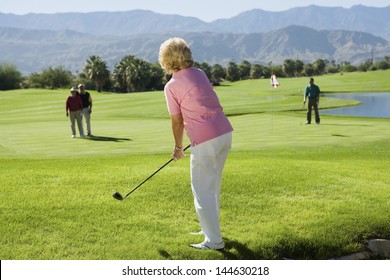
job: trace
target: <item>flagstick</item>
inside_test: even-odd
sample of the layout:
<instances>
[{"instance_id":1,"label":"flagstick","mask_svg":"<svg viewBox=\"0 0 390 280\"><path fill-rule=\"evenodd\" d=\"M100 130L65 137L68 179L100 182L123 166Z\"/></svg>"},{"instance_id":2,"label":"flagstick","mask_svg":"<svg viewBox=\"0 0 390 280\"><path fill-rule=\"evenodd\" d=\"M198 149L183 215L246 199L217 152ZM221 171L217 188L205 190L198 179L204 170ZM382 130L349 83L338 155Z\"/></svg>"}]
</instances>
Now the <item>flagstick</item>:
<instances>
[{"instance_id":1,"label":"flagstick","mask_svg":"<svg viewBox=\"0 0 390 280\"><path fill-rule=\"evenodd\" d=\"M272 72L271 79L271 85L273 89L271 93L271 134L273 134L273 90L275 89L274 84L274 79L275 77L273 73Z\"/></svg>"}]
</instances>

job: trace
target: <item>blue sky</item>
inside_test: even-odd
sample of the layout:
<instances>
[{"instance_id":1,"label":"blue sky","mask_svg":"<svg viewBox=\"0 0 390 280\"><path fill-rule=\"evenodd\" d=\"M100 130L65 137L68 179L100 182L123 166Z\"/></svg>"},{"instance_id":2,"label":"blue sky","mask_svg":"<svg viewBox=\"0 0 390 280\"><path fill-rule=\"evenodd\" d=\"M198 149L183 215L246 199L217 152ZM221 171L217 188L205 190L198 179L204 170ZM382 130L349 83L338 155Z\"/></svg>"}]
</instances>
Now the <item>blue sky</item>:
<instances>
[{"instance_id":1,"label":"blue sky","mask_svg":"<svg viewBox=\"0 0 390 280\"><path fill-rule=\"evenodd\" d=\"M390 0L321 0L317 1L311 0L282 0L278 1L266 0L197 0L193 1L189 0L0 0L0 12L17 14L38 13L77 12L110 11L125 11L137 9L151 10L158 13L167 14L176 14L186 16L192 16L205 21L211 21L216 19L232 17L242 12L256 8L268 11L282 11L297 7L302 7L314 4L319 6L332 7L339 7L350 8L351 6L360 4L373 7L383 7L390 6Z\"/></svg>"}]
</instances>

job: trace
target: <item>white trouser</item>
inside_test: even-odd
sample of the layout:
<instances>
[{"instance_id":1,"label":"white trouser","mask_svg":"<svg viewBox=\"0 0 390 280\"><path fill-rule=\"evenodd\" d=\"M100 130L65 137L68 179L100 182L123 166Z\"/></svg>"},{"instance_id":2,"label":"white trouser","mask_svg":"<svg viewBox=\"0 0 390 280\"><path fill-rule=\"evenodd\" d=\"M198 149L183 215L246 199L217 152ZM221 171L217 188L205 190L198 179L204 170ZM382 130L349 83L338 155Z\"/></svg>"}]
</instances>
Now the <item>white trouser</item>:
<instances>
[{"instance_id":1,"label":"white trouser","mask_svg":"<svg viewBox=\"0 0 390 280\"><path fill-rule=\"evenodd\" d=\"M89 107L86 107L82 109L82 113L85 118L87 131L87 134L91 134L90 116L90 114Z\"/></svg>"},{"instance_id":2,"label":"white trouser","mask_svg":"<svg viewBox=\"0 0 390 280\"><path fill-rule=\"evenodd\" d=\"M220 200L220 193L222 173L226 159L231 147L232 141L232 134L231 132L195 146L191 148L191 156L190 160L191 170L191 182L195 208L203 232L205 236L205 241L216 243L222 242L222 239L219 220Z\"/></svg>"},{"instance_id":3,"label":"white trouser","mask_svg":"<svg viewBox=\"0 0 390 280\"><path fill-rule=\"evenodd\" d=\"M75 125L75 121L77 121L77 125L79 130L80 137L82 137L84 134L82 122L82 118L81 111L79 110L77 111L69 111L69 117L72 133L72 135L76 135Z\"/></svg>"}]
</instances>

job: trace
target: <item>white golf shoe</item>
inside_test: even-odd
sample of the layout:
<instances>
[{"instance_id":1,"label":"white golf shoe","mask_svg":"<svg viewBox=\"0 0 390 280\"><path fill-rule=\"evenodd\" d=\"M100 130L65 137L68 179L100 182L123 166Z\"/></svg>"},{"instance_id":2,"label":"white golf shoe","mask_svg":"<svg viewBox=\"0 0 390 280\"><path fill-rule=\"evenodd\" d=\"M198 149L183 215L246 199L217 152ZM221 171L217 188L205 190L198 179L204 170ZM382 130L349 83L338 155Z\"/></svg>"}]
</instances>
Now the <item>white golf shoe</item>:
<instances>
[{"instance_id":1,"label":"white golf shoe","mask_svg":"<svg viewBox=\"0 0 390 280\"><path fill-rule=\"evenodd\" d=\"M204 232L201 230L197 232L190 232L191 235L204 235Z\"/></svg>"},{"instance_id":2,"label":"white golf shoe","mask_svg":"<svg viewBox=\"0 0 390 280\"><path fill-rule=\"evenodd\" d=\"M191 247L203 250L209 250L211 249L216 250L220 250L224 249L225 245L225 243L223 241L219 243L213 243L205 241L204 242L197 244L190 244Z\"/></svg>"}]
</instances>

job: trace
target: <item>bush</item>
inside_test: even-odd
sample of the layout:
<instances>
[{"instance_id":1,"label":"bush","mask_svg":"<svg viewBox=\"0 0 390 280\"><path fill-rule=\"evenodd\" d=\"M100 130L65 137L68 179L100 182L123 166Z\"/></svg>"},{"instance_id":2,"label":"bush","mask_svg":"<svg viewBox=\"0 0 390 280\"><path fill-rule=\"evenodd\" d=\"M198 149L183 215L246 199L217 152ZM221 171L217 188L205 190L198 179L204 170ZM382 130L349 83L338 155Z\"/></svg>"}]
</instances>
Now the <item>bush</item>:
<instances>
[{"instance_id":1,"label":"bush","mask_svg":"<svg viewBox=\"0 0 390 280\"><path fill-rule=\"evenodd\" d=\"M16 89L20 88L20 85L23 80L22 74L17 70L16 66L11 64L5 63L1 64L0 65L0 90L9 90Z\"/></svg>"},{"instance_id":2,"label":"bush","mask_svg":"<svg viewBox=\"0 0 390 280\"><path fill-rule=\"evenodd\" d=\"M382 70L386 70L390 68L390 64L388 62L384 61L380 61L380 62L375 63L376 68Z\"/></svg>"},{"instance_id":3,"label":"bush","mask_svg":"<svg viewBox=\"0 0 390 280\"><path fill-rule=\"evenodd\" d=\"M32 73L29 77L29 82L31 87L46 88L54 89L59 88L70 87L74 78L71 72L67 70L62 66L59 66L55 68L50 67L46 69L40 74L36 73Z\"/></svg>"}]
</instances>

